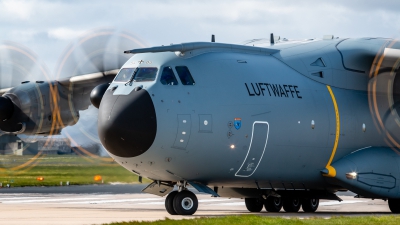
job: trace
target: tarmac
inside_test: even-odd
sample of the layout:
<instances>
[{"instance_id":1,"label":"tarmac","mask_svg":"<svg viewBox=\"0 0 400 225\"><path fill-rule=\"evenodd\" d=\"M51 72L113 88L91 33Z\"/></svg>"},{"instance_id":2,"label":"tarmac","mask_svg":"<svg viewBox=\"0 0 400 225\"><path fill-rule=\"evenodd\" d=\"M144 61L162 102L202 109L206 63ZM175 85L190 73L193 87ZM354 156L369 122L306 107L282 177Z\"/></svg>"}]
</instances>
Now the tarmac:
<instances>
[{"instance_id":1,"label":"tarmac","mask_svg":"<svg viewBox=\"0 0 400 225\"><path fill-rule=\"evenodd\" d=\"M335 216L391 215L387 202L382 200L360 199L354 198L353 193L342 193L341 197L344 201L321 200L320 205L316 213L305 213L301 211L297 213L286 213L282 210L278 213L269 213L264 210L259 213L251 213L247 211L243 199L216 198L196 192L199 200L199 208L193 216L172 216L167 213L164 207L165 197L139 193L146 185L135 185L120 184L116 185L97 185L77 186L43 187L5 188L0 189L0 223L13 225L32 224L42 225L46 224L59 225L98 224L128 221L148 221L161 220L166 218L175 219L188 219L202 217L249 214L264 216L295 217L303 218L312 217L319 217L328 218Z\"/></svg>"}]
</instances>

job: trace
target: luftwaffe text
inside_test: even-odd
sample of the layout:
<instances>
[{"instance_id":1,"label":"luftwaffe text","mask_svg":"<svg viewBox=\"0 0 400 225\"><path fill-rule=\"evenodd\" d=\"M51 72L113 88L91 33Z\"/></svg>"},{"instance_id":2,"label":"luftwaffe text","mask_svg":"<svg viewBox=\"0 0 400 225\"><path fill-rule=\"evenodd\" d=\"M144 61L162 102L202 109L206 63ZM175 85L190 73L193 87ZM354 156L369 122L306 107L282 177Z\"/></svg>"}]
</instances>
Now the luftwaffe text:
<instances>
[{"instance_id":1,"label":"luftwaffe text","mask_svg":"<svg viewBox=\"0 0 400 225\"><path fill-rule=\"evenodd\" d=\"M251 83L249 84L245 83L249 96L263 96L267 95L277 97L281 97L302 98L302 96L300 96L300 91L298 91L298 86L294 85L283 85L279 84L261 83Z\"/></svg>"}]
</instances>

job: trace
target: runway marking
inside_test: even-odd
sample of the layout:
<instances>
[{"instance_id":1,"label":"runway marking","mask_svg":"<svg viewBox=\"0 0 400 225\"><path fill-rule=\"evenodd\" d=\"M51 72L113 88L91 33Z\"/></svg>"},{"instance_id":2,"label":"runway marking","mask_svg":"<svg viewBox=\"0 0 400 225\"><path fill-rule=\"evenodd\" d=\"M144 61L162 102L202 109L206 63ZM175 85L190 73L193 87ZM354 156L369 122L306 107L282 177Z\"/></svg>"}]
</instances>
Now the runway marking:
<instances>
[{"instance_id":1,"label":"runway marking","mask_svg":"<svg viewBox=\"0 0 400 225\"><path fill-rule=\"evenodd\" d=\"M89 199L100 199L98 198L63 198L61 199L45 199L27 200L21 200L11 201L7 201L1 202L7 204L25 203L31 203L48 202L66 201L76 200Z\"/></svg>"},{"instance_id":2,"label":"runway marking","mask_svg":"<svg viewBox=\"0 0 400 225\"><path fill-rule=\"evenodd\" d=\"M162 201L158 202L146 202L138 203L136 204L145 205L164 205L165 203L165 201Z\"/></svg>"},{"instance_id":3,"label":"runway marking","mask_svg":"<svg viewBox=\"0 0 400 225\"><path fill-rule=\"evenodd\" d=\"M336 201L322 202L318 205L323 206L337 205L346 204L351 204L363 202L367 202L366 201L354 200L347 200L340 202Z\"/></svg>"},{"instance_id":4,"label":"runway marking","mask_svg":"<svg viewBox=\"0 0 400 225\"><path fill-rule=\"evenodd\" d=\"M9 200L24 199L45 199L45 197L12 197L10 198L0 198L0 201Z\"/></svg>"},{"instance_id":5,"label":"runway marking","mask_svg":"<svg viewBox=\"0 0 400 225\"><path fill-rule=\"evenodd\" d=\"M201 199L203 200L198 200L198 202L210 202L225 201L233 201L229 199Z\"/></svg>"},{"instance_id":6,"label":"runway marking","mask_svg":"<svg viewBox=\"0 0 400 225\"><path fill-rule=\"evenodd\" d=\"M139 198L135 199L129 199L107 200L90 201L86 201L70 202L66 202L66 204L93 204L110 203L117 203L128 202L132 202L149 201L160 200L160 198Z\"/></svg>"},{"instance_id":7,"label":"runway marking","mask_svg":"<svg viewBox=\"0 0 400 225\"><path fill-rule=\"evenodd\" d=\"M207 205L222 206L241 206L241 205L245 206L245 202L243 201L241 202L235 202L223 203L209 204Z\"/></svg>"}]
</instances>

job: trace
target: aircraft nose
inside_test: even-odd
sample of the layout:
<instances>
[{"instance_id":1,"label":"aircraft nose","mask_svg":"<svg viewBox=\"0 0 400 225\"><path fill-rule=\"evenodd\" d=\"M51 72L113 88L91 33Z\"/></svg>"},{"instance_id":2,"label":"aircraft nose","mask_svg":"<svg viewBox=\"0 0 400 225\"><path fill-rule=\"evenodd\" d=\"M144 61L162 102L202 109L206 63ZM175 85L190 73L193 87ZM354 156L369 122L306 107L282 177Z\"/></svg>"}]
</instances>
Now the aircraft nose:
<instances>
[{"instance_id":1,"label":"aircraft nose","mask_svg":"<svg viewBox=\"0 0 400 225\"><path fill-rule=\"evenodd\" d=\"M155 110L153 102L148 92L144 89L133 91L128 95L113 95L112 90L107 90L102 99L99 110L98 123L98 131L99 137L104 147L112 154L121 157L134 157L142 154L150 148L154 141L156 134L157 126Z\"/></svg>"}]
</instances>

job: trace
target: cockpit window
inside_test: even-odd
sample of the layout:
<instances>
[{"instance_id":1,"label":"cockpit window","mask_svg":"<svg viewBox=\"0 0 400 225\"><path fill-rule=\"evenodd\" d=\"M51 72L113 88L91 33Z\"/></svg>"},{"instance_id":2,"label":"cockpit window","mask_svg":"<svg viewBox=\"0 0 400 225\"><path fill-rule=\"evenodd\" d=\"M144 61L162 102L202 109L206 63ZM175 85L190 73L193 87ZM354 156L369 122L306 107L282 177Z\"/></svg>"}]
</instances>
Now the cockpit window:
<instances>
[{"instance_id":1,"label":"cockpit window","mask_svg":"<svg viewBox=\"0 0 400 225\"><path fill-rule=\"evenodd\" d=\"M195 83L195 82L190 73L188 68L185 66L176 66L175 68L181 81L183 85L194 85Z\"/></svg>"},{"instance_id":2,"label":"cockpit window","mask_svg":"<svg viewBox=\"0 0 400 225\"><path fill-rule=\"evenodd\" d=\"M114 81L115 82L128 82L132 77L133 75L133 80L130 81L139 82L154 81L157 73L158 69L154 67L140 67L138 68L124 68L120 70Z\"/></svg>"},{"instance_id":3,"label":"cockpit window","mask_svg":"<svg viewBox=\"0 0 400 225\"><path fill-rule=\"evenodd\" d=\"M178 83L178 82L171 67L165 67L163 70L160 80L160 82L164 85L177 85Z\"/></svg>"},{"instance_id":4,"label":"cockpit window","mask_svg":"<svg viewBox=\"0 0 400 225\"><path fill-rule=\"evenodd\" d=\"M134 81L136 82L147 81L154 81L156 76L158 69L153 67L146 68L148 67L141 67L136 73L134 77Z\"/></svg>"},{"instance_id":5,"label":"cockpit window","mask_svg":"<svg viewBox=\"0 0 400 225\"><path fill-rule=\"evenodd\" d=\"M124 68L120 70L116 77L114 81L117 82L126 82L130 79L134 72L136 68Z\"/></svg>"}]
</instances>

